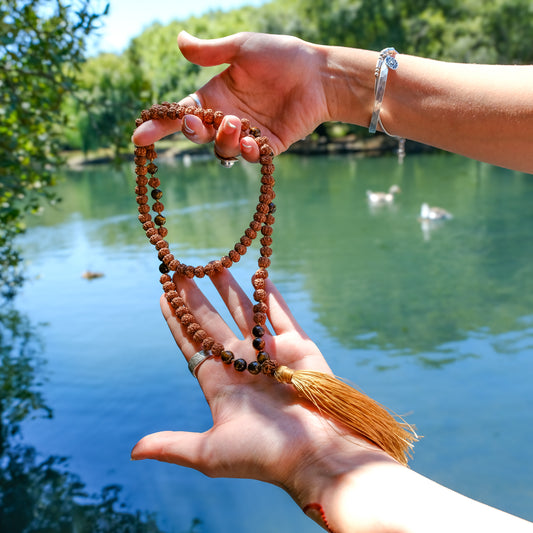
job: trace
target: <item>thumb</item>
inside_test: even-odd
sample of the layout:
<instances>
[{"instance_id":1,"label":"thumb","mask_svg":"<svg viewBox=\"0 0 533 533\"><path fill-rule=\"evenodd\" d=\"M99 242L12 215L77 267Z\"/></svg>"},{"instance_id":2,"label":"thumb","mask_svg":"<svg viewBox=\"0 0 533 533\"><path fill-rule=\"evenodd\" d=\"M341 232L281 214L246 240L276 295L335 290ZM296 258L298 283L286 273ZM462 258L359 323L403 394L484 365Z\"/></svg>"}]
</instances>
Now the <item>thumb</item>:
<instances>
[{"instance_id":1,"label":"thumb","mask_svg":"<svg viewBox=\"0 0 533 533\"><path fill-rule=\"evenodd\" d=\"M153 459L164 462L172 463L191 468L200 469L201 455L206 435L201 433L183 432L164 431L151 434L144 437L135 445L131 452L131 460Z\"/></svg>"},{"instance_id":2,"label":"thumb","mask_svg":"<svg viewBox=\"0 0 533 533\"><path fill-rule=\"evenodd\" d=\"M245 34L241 33L236 34L225 37L213 39L202 39L194 37L185 31L181 31L178 36L178 45L185 58L191 62L201 66L214 66L226 63L231 63L235 55L239 50L242 43L245 38Z\"/></svg>"}]
</instances>

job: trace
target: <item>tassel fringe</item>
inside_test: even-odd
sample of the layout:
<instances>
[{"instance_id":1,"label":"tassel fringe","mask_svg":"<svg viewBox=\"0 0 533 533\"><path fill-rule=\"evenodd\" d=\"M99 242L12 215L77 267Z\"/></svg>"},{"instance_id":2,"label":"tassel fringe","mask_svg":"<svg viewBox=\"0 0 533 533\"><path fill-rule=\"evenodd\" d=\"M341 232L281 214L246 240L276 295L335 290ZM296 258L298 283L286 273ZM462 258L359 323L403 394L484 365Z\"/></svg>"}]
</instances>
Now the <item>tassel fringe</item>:
<instances>
[{"instance_id":1,"label":"tassel fringe","mask_svg":"<svg viewBox=\"0 0 533 533\"><path fill-rule=\"evenodd\" d=\"M295 371L285 366L281 366L276 369L274 376L279 382L291 384L296 390L299 396L309 401L321 412L340 422L356 434L367 439L383 450L401 464L406 465L411 455L413 444L418 438L414 428L398 417L393 416L388 410L364 394L349 385L340 379L323 373L312 371Z\"/></svg>"}]
</instances>

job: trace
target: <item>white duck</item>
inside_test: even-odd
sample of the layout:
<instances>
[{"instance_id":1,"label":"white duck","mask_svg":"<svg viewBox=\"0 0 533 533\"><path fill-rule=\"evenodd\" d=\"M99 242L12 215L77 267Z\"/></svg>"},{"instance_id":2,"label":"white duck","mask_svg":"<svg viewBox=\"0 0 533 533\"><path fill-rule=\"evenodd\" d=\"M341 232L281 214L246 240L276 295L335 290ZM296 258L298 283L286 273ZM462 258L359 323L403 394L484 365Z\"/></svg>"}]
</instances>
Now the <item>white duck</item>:
<instances>
[{"instance_id":1,"label":"white duck","mask_svg":"<svg viewBox=\"0 0 533 533\"><path fill-rule=\"evenodd\" d=\"M439 207L430 207L427 203L423 203L421 207L420 216L420 220L445 220L453 218L452 214L445 210Z\"/></svg>"},{"instance_id":2,"label":"white duck","mask_svg":"<svg viewBox=\"0 0 533 533\"><path fill-rule=\"evenodd\" d=\"M370 203L375 205L380 204L389 204L393 202L395 195L401 192L400 188L396 185L392 185L387 192L376 192L368 190L366 192L367 198Z\"/></svg>"}]
</instances>

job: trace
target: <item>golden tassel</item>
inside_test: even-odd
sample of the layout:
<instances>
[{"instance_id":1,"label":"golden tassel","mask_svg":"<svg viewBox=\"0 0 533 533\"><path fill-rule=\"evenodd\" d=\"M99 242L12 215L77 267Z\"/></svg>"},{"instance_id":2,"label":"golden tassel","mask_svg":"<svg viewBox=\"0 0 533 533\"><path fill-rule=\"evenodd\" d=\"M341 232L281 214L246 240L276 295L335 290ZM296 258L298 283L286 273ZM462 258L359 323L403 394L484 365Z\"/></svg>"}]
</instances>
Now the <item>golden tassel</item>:
<instances>
[{"instance_id":1,"label":"golden tassel","mask_svg":"<svg viewBox=\"0 0 533 533\"><path fill-rule=\"evenodd\" d=\"M300 396L308 400L321 412L340 422L358 435L367 439L383 450L401 464L406 465L411 455L412 443L418 439L413 427L403 421L396 418L381 405L338 378L320 372L301 370L295 371L285 366L280 366L274 371L274 376L279 382L291 384Z\"/></svg>"}]
</instances>

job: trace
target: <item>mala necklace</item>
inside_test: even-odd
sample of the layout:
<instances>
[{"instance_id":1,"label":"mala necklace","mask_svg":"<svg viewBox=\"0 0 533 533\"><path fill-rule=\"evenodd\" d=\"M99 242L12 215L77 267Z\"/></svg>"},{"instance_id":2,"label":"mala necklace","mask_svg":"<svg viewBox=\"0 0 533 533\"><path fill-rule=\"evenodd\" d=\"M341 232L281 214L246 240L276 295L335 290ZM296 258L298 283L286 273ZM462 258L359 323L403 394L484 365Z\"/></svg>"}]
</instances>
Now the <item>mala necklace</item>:
<instances>
[{"instance_id":1,"label":"mala necklace","mask_svg":"<svg viewBox=\"0 0 533 533\"><path fill-rule=\"evenodd\" d=\"M241 123L241 137L252 136L259 147L261 168L261 182L259 200L251 221L239 241L227 254L202 266L185 265L173 256L165 239L168 233L161 200L163 193L160 188L161 182L155 175L158 169L154 162L157 157L154 144L135 147L136 200L138 205L139 220L151 244L155 246L158 254L160 279L165 295L177 318L185 328L192 341L209 357L219 358L224 363L232 366L238 372L262 373L275 378L278 382L292 385L300 397L312 403L320 413L341 422L356 435L364 437L385 451L402 464L406 464L413 443L417 438L412 427L390 414L384 407L338 378L315 371L295 371L274 361L265 350L264 334L268 308L268 294L265 288L270 263L275 206L273 152L267 137L261 136L259 129L251 126L248 119L242 118ZM256 359L249 363L242 358L238 358L204 330L183 298L179 296L170 273L191 278L196 277L213 276L240 260L260 232L262 234L257 269L251 279L254 290L252 345L256 353ZM164 102L142 111L136 122L136 128L148 120L181 119L188 114L198 116L205 125L218 129L225 115L220 111ZM154 203L149 207L148 186Z\"/></svg>"}]
</instances>

